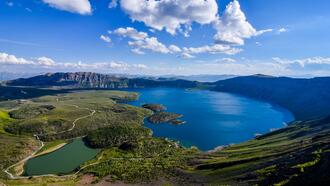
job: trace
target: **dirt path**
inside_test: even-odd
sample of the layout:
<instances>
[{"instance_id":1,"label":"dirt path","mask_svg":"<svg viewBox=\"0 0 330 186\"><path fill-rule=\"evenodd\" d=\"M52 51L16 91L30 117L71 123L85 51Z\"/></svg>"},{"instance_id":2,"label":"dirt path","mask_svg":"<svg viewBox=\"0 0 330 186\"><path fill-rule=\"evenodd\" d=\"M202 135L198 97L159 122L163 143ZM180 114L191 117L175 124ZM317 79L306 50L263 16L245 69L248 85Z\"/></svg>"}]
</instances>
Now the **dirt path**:
<instances>
[{"instance_id":1,"label":"dirt path","mask_svg":"<svg viewBox=\"0 0 330 186\"><path fill-rule=\"evenodd\" d=\"M29 177L27 176L15 176L11 173L9 172L11 168L12 168L19 165L19 164L23 164L28 160L34 157L44 146L44 142L40 140L39 136L35 134L36 139L40 142L40 147L30 155L22 160L10 166L6 169L4 171L9 177L11 179L24 179ZM76 105L66 104L67 105L72 106L78 109L82 109L90 111L90 114L77 118L72 122L72 126L70 129L56 133L54 134L59 134L72 131L76 126L76 122L78 122L78 121L86 118L91 117L96 113L96 110L91 109L87 108L82 108ZM54 176L58 176L56 175L42 175L38 176L33 176L35 177ZM68 175L66 176L62 176L60 177L65 177L70 176L72 175ZM58 98L57 101L58 103Z\"/></svg>"}]
</instances>

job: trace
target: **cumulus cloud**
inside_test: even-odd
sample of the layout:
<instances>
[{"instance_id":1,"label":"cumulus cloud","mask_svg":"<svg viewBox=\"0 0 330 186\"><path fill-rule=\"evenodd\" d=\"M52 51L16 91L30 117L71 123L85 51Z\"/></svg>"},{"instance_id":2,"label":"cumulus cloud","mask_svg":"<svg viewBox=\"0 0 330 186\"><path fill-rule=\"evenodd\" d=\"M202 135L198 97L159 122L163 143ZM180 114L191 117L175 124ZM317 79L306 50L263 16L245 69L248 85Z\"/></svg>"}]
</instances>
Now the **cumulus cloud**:
<instances>
[{"instance_id":1,"label":"cumulus cloud","mask_svg":"<svg viewBox=\"0 0 330 186\"><path fill-rule=\"evenodd\" d=\"M176 53L181 52L181 50L178 46L174 45L167 46L159 41L158 38L154 37L148 37L150 36L146 33L137 31L135 28L129 27L125 28L119 28L113 31L109 31L109 34L114 34L118 35L122 37L126 37L130 39L130 41L128 41L128 45L132 47L133 47L132 52L136 54L145 54L144 50L149 50L155 52L166 54L171 53Z\"/></svg>"},{"instance_id":2,"label":"cumulus cloud","mask_svg":"<svg viewBox=\"0 0 330 186\"><path fill-rule=\"evenodd\" d=\"M222 16L217 19L214 23L214 27L217 31L216 35L214 37L217 43L228 44L240 45L244 45L244 40L249 38L263 34L267 32L271 32L272 30L273 29L269 29L257 31L252 25L248 22L246 17L242 10L241 10L239 2L235 0L234 1L228 4Z\"/></svg>"},{"instance_id":3,"label":"cumulus cloud","mask_svg":"<svg viewBox=\"0 0 330 186\"><path fill-rule=\"evenodd\" d=\"M142 22L153 29L160 30L164 29L168 32L173 35L178 31L186 33L186 35L190 28L190 25L194 22L201 24L209 24L217 18L218 6L215 0L187 0L183 1L173 0L161 0L163 1L155 0L120 0L121 9L129 15L132 20Z\"/></svg>"},{"instance_id":4,"label":"cumulus cloud","mask_svg":"<svg viewBox=\"0 0 330 186\"><path fill-rule=\"evenodd\" d=\"M110 34L114 34L131 39L128 43L129 46L133 47L132 52L136 54L145 54L145 50L151 51L164 54L180 54L178 55L185 59L190 59L195 57L194 54L208 53L213 54L222 54L233 55L238 53L242 51L242 49L231 47L233 46L220 44L207 45L199 47L185 47L181 48L173 44L168 46L169 45L164 44L158 40L159 39L155 37L151 37L146 33L137 31L135 28L129 27L126 28L119 28L113 31L109 31Z\"/></svg>"},{"instance_id":5,"label":"cumulus cloud","mask_svg":"<svg viewBox=\"0 0 330 186\"><path fill-rule=\"evenodd\" d=\"M28 59L16 57L15 55L11 55L6 53L1 53L0 51L0 64L7 65L31 65L47 67L50 66L54 66L56 65L55 61L50 58L46 57L41 57L34 59L28 60Z\"/></svg>"},{"instance_id":6,"label":"cumulus cloud","mask_svg":"<svg viewBox=\"0 0 330 186\"><path fill-rule=\"evenodd\" d=\"M157 30L164 30L173 35L179 32L188 37L189 33L192 29L191 25L195 22L202 25L207 24L211 24L217 30L214 36L215 44L211 44L198 47L185 47L181 48L172 44L168 46L159 41L156 37L151 37L145 32L140 32L131 27L124 28L120 28L108 33L116 34L121 36L130 38L129 45L133 47L132 52L139 54L144 54L146 50L167 54L177 54L186 59L194 58L196 54L206 53L215 54L222 54L233 55L242 51L242 49L234 47L244 45L246 39L264 34L264 33L273 31L273 29L257 30L248 22L246 17L242 10L238 1L234 0L227 5L224 11L220 16L218 12L217 0L188 0L184 1L170 0L120 0L120 5L123 11L127 13L133 21L139 21L150 27L152 31ZM112 1L112 3L117 3L117 1Z\"/></svg>"},{"instance_id":7,"label":"cumulus cloud","mask_svg":"<svg viewBox=\"0 0 330 186\"><path fill-rule=\"evenodd\" d=\"M109 36L101 35L100 38L101 40L107 43L111 43L112 41L110 37Z\"/></svg>"},{"instance_id":8,"label":"cumulus cloud","mask_svg":"<svg viewBox=\"0 0 330 186\"><path fill-rule=\"evenodd\" d=\"M142 40L148 37L148 34L144 32L140 32L136 30L137 29L130 27L126 27L128 28L119 28L113 31L114 32L109 31L110 34L113 33L123 37L128 37L134 40Z\"/></svg>"},{"instance_id":9,"label":"cumulus cloud","mask_svg":"<svg viewBox=\"0 0 330 186\"><path fill-rule=\"evenodd\" d=\"M56 65L54 60L50 58L46 57L40 57L38 58L37 59L37 63L43 66L52 66Z\"/></svg>"},{"instance_id":10,"label":"cumulus cloud","mask_svg":"<svg viewBox=\"0 0 330 186\"><path fill-rule=\"evenodd\" d=\"M160 53L167 54L171 52L167 46L160 42L159 42L157 38L153 37L148 37L143 40L131 41L128 42L129 45L141 50L141 49L145 49Z\"/></svg>"},{"instance_id":11,"label":"cumulus cloud","mask_svg":"<svg viewBox=\"0 0 330 186\"><path fill-rule=\"evenodd\" d=\"M43 0L43 2L47 4L51 7L61 10L66 11L73 13L77 13L83 15L88 15L92 13L92 9L89 0Z\"/></svg>"},{"instance_id":12,"label":"cumulus cloud","mask_svg":"<svg viewBox=\"0 0 330 186\"><path fill-rule=\"evenodd\" d=\"M27 60L23 58L17 58L16 56L5 53L1 53L0 51L0 64L16 65L25 64L32 64L35 62Z\"/></svg>"},{"instance_id":13,"label":"cumulus cloud","mask_svg":"<svg viewBox=\"0 0 330 186\"><path fill-rule=\"evenodd\" d=\"M191 59L197 57L194 55L203 53L216 54L222 54L233 55L238 53L242 51L242 49L231 47L233 46L220 44L206 45L198 47L185 47L181 48L173 44L169 45L164 44L157 39L159 38L154 37L150 37L147 33L138 31L134 28L129 27L125 28L119 28L113 31L108 31L109 34L115 34L120 36L129 38L128 45L132 47L131 51L136 54L142 55L145 54L145 51L150 51L165 54L176 54L184 59Z\"/></svg>"}]
</instances>

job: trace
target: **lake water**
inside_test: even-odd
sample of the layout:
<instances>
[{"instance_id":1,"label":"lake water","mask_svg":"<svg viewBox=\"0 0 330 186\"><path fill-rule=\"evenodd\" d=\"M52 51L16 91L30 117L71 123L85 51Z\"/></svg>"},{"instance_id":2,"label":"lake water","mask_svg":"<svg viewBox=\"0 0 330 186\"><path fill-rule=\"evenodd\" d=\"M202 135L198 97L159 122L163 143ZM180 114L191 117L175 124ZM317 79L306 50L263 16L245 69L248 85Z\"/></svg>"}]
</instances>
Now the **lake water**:
<instances>
[{"instance_id":1,"label":"lake water","mask_svg":"<svg viewBox=\"0 0 330 186\"><path fill-rule=\"evenodd\" d=\"M84 143L81 138L77 138L70 143L59 149L51 153L33 158L27 161L25 165L24 170L25 170L24 175L31 176L35 175L52 174L62 174L69 173L73 171L83 163L95 157L100 150L98 149L94 149L87 147Z\"/></svg>"},{"instance_id":2,"label":"lake water","mask_svg":"<svg viewBox=\"0 0 330 186\"><path fill-rule=\"evenodd\" d=\"M132 90L140 93L140 99L131 103L137 106L147 103L158 103L166 106L168 112L172 112L185 115L180 119L187 122L181 125L173 125L165 123L159 124L152 124L145 120L145 126L153 130L153 135L157 137L166 137L178 141L185 147L195 146L202 150L210 150L219 146L242 142L254 138L256 134L261 134L269 132L270 130L284 127L285 123L294 120L293 115L285 109L263 102L232 94L203 90L189 90L170 88L153 88L149 89L138 89Z\"/></svg>"}]
</instances>

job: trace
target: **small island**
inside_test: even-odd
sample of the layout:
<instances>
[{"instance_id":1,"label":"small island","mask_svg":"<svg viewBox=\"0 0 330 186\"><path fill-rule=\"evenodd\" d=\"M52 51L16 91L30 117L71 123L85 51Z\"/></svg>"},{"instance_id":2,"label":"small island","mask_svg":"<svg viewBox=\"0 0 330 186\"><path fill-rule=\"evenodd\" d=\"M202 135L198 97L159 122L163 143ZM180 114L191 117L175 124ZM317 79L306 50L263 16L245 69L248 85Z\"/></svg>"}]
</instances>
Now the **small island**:
<instances>
[{"instance_id":1,"label":"small island","mask_svg":"<svg viewBox=\"0 0 330 186\"><path fill-rule=\"evenodd\" d=\"M145 104L143 105L142 106L142 107L153 111L154 112L158 112L165 111L166 109L166 107L164 105L160 104Z\"/></svg>"},{"instance_id":2,"label":"small island","mask_svg":"<svg viewBox=\"0 0 330 186\"><path fill-rule=\"evenodd\" d=\"M173 120L172 120L169 122L173 125L180 125L185 123L187 122L177 119Z\"/></svg>"},{"instance_id":3,"label":"small island","mask_svg":"<svg viewBox=\"0 0 330 186\"><path fill-rule=\"evenodd\" d=\"M149 117L148 116L148 121L151 123L155 124L164 123L169 123L177 125L179 124L183 124L184 122L176 119L183 117L182 116L184 115L174 113L164 112L156 112L156 113Z\"/></svg>"}]
</instances>

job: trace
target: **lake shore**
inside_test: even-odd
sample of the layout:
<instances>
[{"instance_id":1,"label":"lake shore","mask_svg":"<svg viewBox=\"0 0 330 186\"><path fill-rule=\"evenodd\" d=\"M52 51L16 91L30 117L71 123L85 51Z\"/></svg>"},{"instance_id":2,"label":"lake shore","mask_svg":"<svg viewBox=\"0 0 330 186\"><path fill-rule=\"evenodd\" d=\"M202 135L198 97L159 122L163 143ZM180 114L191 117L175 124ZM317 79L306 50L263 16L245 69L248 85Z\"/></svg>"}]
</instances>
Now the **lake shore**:
<instances>
[{"instance_id":1,"label":"lake shore","mask_svg":"<svg viewBox=\"0 0 330 186\"><path fill-rule=\"evenodd\" d=\"M63 147L69 143L64 142L62 143L55 145L57 146L48 147L47 149L47 146L45 150L41 149L41 151L34 155L32 158L40 156L47 154L48 154L57 150Z\"/></svg>"}]
</instances>

